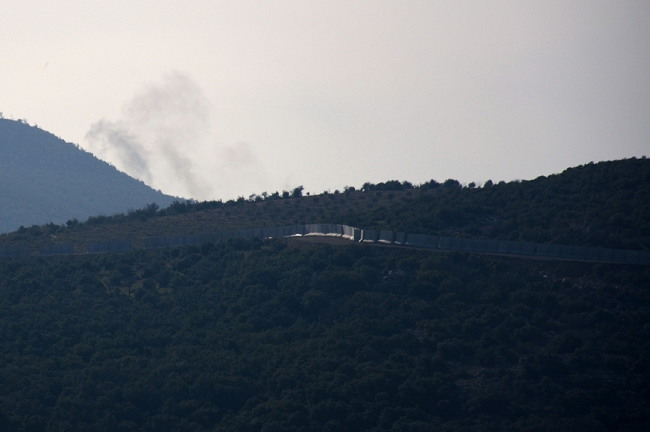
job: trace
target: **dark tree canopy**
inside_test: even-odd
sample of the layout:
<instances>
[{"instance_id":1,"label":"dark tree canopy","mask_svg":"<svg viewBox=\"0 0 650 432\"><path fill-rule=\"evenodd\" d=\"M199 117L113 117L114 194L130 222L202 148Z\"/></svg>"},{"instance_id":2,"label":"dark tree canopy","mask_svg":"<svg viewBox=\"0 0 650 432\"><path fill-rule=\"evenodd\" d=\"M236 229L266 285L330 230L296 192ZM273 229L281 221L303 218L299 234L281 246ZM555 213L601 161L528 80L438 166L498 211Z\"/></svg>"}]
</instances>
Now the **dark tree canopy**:
<instances>
[{"instance_id":1,"label":"dark tree canopy","mask_svg":"<svg viewBox=\"0 0 650 432\"><path fill-rule=\"evenodd\" d=\"M453 253L433 253L355 245L340 247L286 241L232 240L225 244L98 256L0 261L0 421L9 430L147 431L274 430L464 430L646 430L650 422L647 324L650 320L650 270L637 266L531 261Z\"/></svg>"}]
</instances>

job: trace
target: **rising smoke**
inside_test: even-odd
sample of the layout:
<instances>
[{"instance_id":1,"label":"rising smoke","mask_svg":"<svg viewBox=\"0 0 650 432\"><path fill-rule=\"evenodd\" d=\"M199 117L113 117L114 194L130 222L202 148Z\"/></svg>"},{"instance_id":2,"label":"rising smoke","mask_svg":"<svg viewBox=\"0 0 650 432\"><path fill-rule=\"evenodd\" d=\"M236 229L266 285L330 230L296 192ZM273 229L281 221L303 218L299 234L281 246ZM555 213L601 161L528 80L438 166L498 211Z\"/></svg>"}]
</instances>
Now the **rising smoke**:
<instances>
[{"instance_id":1,"label":"rising smoke","mask_svg":"<svg viewBox=\"0 0 650 432\"><path fill-rule=\"evenodd\" d=\"M110 122L106 120L100 120L92 125L86 136L86 140L91 144L90 149L102 159L113 161L117 168L141 180L150 185L152 181L152 176L147 161L148 158L144 147L139 144L135 136L129 134L128 127L121 122Z\"/></svg>"},{"instance_id":2,"label":"rising smoke","mask_svg":"<svg viewBox=\"0 0 650 432\"><path fill-rule=\"evenodd\" d=\"M103 119L93 124L86 135L87 148L99 157L112 163L119 169L166 193L199 199L214 199L216 192L230 194L224 187L229 188L241 178L251 179L256 183L263 183L261 165L248 145L244 143L220 147L213 143L209 134L209 102L198 85L186 75L176 72L165 76L161 84L148 86L123 106L121 119L116 121Z\"/></svg>"}]
</instances>

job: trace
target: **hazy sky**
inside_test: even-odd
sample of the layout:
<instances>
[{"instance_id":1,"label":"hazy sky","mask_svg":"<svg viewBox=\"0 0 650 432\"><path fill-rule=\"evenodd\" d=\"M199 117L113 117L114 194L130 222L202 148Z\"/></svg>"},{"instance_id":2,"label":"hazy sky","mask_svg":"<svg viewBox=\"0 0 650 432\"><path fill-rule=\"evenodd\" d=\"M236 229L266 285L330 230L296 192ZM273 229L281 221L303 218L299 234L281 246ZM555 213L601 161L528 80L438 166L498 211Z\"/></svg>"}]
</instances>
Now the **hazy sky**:
<instances>
[{"instance_id":1,"label":"hazy sky","mask_svg":"<svg viewBox=\"0 0 650 432\"><path fill-rule=\"evenodd\" d=\"M415 182L456 178L462 183L534 178L593 161L650 155L650 1L636 1L434 1L335 1L250 1L140 0L82 1L7 0L0 2L0 111L8 118L23 119L85 148L165 193L200 199L224 199L303 186L314 193L394 179Z\"/></svg>"}]
</instances>

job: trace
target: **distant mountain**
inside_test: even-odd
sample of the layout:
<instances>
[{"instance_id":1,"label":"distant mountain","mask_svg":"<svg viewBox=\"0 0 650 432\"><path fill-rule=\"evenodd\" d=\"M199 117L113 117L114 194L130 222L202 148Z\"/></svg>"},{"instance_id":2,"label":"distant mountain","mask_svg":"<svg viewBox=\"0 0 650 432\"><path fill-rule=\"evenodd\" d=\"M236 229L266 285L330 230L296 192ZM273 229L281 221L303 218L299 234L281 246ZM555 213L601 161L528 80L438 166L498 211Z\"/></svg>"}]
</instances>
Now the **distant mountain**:
<instances>
[{"instance_id":1,"label":"distant mountain","mask_svg":"<svg viewBox=\"0 0 650 432\"><path fill-rule=\"evenodd\" d=\"M0 118L0 232L10 232L20 227L52 222L58 224L74 219L83 220L94 215L109 215L143 207L153 202L164 208L178 198L164 194L131 177L73 144L68 143L45 131L22 122Z\"/></svg>"}]
</instances>

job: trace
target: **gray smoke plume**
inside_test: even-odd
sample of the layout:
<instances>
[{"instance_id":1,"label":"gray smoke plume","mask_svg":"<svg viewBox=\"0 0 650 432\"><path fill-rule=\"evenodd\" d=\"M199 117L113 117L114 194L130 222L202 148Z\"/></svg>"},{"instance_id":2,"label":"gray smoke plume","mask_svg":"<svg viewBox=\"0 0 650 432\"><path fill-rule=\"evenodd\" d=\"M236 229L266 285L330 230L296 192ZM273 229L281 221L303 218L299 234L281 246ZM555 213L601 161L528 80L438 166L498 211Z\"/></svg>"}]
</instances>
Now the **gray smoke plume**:
<instances>
[{"instance_id":1,"label":"gray smoke plume","mask_svg":"<svg viewBox=\"0 0 650 432\"><path fill-rule=\"evenodd\" d=\"M137 142L135 137L129 133L125 125L120 122L113 123L106 120L100 120L92 125L86 136L86 140L91 143L93 152L102 158L114 161L118 168L134 177L142 179L145 183L150 184L152 180L148 165L146 159L145 149Z\"/></svg>"},{"instance_id":2,"label":"gray smoke plume","mask_svg":"<svg viewBox=\"0 0 650 432\"><path fill-rule=\"evenodd\" d=\"M148 86L122 107L122 119L115 121L103 119L91 125L85 137L89 150L102 159L110 161L119 169L143 181L153 187L177 195L201 198L210 195L210 186L199 174L193 161L201 158L200 153L209 132L209 103L200 88L187 75L177 72L165 75L162 84Z\"/></svg>"}]
</instances>

